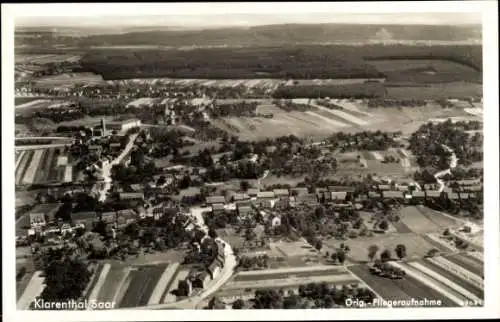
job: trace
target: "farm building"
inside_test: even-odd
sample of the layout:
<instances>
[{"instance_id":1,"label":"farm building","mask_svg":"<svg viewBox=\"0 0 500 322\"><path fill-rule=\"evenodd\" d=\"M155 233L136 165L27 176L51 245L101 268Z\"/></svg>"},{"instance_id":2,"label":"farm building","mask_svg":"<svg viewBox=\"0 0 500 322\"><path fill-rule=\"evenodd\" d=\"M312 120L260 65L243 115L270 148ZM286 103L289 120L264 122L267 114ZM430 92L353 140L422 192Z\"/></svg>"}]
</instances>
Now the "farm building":
<instances>
[{"instance_id":1,"label":"farm building","mask_svg":"<svg viewBox=\"0 0 500 322\"><path fill-rule=\"evenodd\" d=\"M390 191L383 191L382 194L384 199L389 199L402 200L404 197L403 193L400 191L388 190Z\"/></svg>"},{"instance_id":2,"label":"farm building","mask_svg":"<svg viewBox=\"0 0 500 322\"><path fill-rule=\"evenodd\" d=\"M458 193L450 192L452 193L448 193L447 196L449 200L453 200L456 201L460 199L460 197Z\"/></svg>"},{"instance_id":3,"label":"farm building","mask_svg":"<svg viewBox=\"0 0 500 322\"><path fill-rule=\"evenodd\" d=\"M353 187L347 186L328 186L327 190L330 192L350 192L350 193L354 192L355 189ZM323 188L317 188L320 189L325 189Z\"/></svg>"},{"instance_id":4,"label":"farm building","mask_svg":"<svg viewBox=\"0 0 500 322\"><path fill-rule=\"evenodd\" d=\"M209 205L220 204L224 204L226 201L224 196L211 196L206 198L206 204Z\"/></svg>"},{"instance_id":5,"label":"farm building","mask_svg":"<svg viewBox=\"0 0 500 322\"><path fill-rule=\"evenodd\" d=\"M71 215L71 221L72 221L74 225L81 225L85 226L86 229L91 229L93 225L98 219L97 212L93 211L83 211L85 212L81 212L73 213Z\"/></svg>"},{"instance_id":6,"label":"farm building","mask_svg":"<svg viewBox=\"0 0 500 322\"><path fill-rule=\"evenodd\" d=\"M413 191L411 197L412 195L412 200L414 200L416 202L420 202L424 201L425 197L425 192L423 191Z\"/></svg>"},{"instance_id":7,"label":"farm building","mask_svg":"<svg viewBox=\"0 0 500 322\"><path fill-rule=\"evenodd\" d=\"M482 185L473 185L469 186L463 186L461 190L465 192L479 192L483 190L483 189Z\"/></svg>"},{"instance_id":8,"label":"farm building","mask_svg":"<svg viewBox=\"0 0 500 322\"><path fill-rule=\"evenodd\" d=\"M472 179L468 180L460 180L455 182L460 186L471 186L480 185L481 182L480 179Z\"/></svg>"},{"instance_id":9,"label":"farm building","mask_svg":"<svg viewBox=\"0 0 500 322\"><path fill-rule=\"evenodd\" d=\"M378 189L381 191L386 191L391 190L391 186L390 185L382 184L383 185L378 185Z\"/></svg>"},{"instance_id":10,"label":"farm building","mask_svg":"<svg viewBox=\"0 0 500 322\"><path fill-rule=\"evenodd\" d=\"M121 192L119 195L119 199L122 200L136 201L140 200L144 200L144 193L140 192Z\"/></svg>"},{"instance_id":11,"label":"farm building","mask_svg":"<svg viewBox=\"0 0 500 322\"><path fill-rule=\"evenodd\" d=\"M257 197L257 196L259 193L260 192L258 188L250 188L247 190L247 194L251 197Z\"/></svg>"},{"instance_id":12,"label":"farm building","mask_svg":"<svg viewBox=\"0 0 500 322\"><path fill-rule=\"evenodd\" d=\"M368 196L370 199L374 199L381 198L381 194L378 192L370 191L369 193L368 191Z\"/></svg>"},{"instance_id":13,"label":"farm building","mask_svg":"<svg viewBox=\"0 0 500 322\"><path fill-rule=\"evenodd\" d=\"M257 194L257 198L261 200L265 200L274 199L275 197L275 193L272 191L262 191Z\"/></svg>"},{"instance_id":14,"label":"farm building","mask_svg":"<svg viewBox=\"0 0 500 322\"><path fill-rule=\"evenodd\" d=\"M122 131L127 131L127 130L141 126L141 121L137 119L128 119L128 120L112 122L107 123L107 128L111 130Z\"/></svg>"},{"instance_id":15,"label":"farm building","mask_svg":"<svg viewBox=\"0 0 500 322\"><path fill-rule=\"evenodd\" d=\"M304 204L313 206L317 204L319 201L319 199L317 195L315 194L302 194L294 197L290 200L290 204L291 206L295 206L297 204Z\"/></svg>"},{"instance_id":16,"label":"farm building","mask_svg":"<svg viewBox=\"0 0 500 322\"><path fill-rule=\"evenodd\" d=\"M54 221L55 215L62 205L63 204L54 203L56 204L42 204L35 206L33 210L30 212L29 216L30 220L30 224L32 228L36 228L45 226L46 224Z\"/></svg>"},{"instance_id":17,"label":"farm building","mask_svg":"<svg viewBox=\"0 0 500 322\"><path fill-rule=\"evenodd\" d=\"M277 196L277 198L288 197L289 195L289 191L286 189L274 189L273 192L276 198Z\"/></svg>"},{"instance_id":18,"label":"farm building","mask_svg":"<svg viewBox=\"0 0 500 322\"><path fill-rule=\"evenodd\" d=\"M227 194L228 200L231 202L236 202L248 200L250 199L250 196L248 194L244 193L236 193L232 191L229 191Z\"/></svg>"}]
</instances>

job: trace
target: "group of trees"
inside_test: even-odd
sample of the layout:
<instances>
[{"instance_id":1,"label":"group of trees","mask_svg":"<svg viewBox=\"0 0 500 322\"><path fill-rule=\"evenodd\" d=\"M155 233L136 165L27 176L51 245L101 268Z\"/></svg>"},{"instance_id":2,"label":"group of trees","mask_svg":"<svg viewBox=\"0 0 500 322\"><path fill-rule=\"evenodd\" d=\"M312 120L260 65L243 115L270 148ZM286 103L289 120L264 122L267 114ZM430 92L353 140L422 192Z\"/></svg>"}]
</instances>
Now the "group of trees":
<instances>
[{"instance_id":1,"label":"group of trees","mask_svg":"<svg viewBox=\"0 0 500 322\"><path fill-rule=\"evenodd\" d=\"M382 98L386 96L386 90L383 84L365 83L360 84L326 85L309 85L287 86L282 86L276 89L272 96L275 98L283 98L287 99L300 98L324 98L328 97L337 98L344 98L348 99L355 98L361 99Z\"/></svg>"},{"instance_id":2,"label":"group of trees","mask_svg":"<svg viewBox=\"0 0 500 322\"><path fill-rule=\"evenodd\" d=\"M215 118L222 117L230 117L228 116L236 117L253 117L257 116L257 109L258 103L254 101L243 101L239 102L236 102L232 104L224 103L225 104L215 103L210 112L211 116Z\"/></svg>"},{"instance_id":3,"label":"group of trees","mask_svg":"<svg viewBox=\"0 0 500 322\"><path fill-rule=\"evenodd\" d=\"M328 144L332 144L332 148L340 148L343 152L359 150L386 150L391 147L399 147L400 144L393 139L401 133L397 132L391 133L387 132L375 131L376 132L368 131L362 131L364 132L349 133L337 132L331 135L327 140Z\"/></svg>"},{"instance_id":4,"label":"group of trees","mask_svg":"<svg viewBox=\"0 0 500 322\"><path fill-rule=\"evenodd\" d=\"M460 123L454 124L450 119L444 122L436 124L430 122L421 126L417 131L412 134L409 140L410 144L409 148L413 154L417 156L417 163L422 167L433 166L439 169L445 169L449 168L449 160L454 152L459 163L465 165L470 165L472 162L481 161L483 156L482 149L482 141L479 134L472 138L462 129L465 125Z\"/></svg>"}]
</instances>

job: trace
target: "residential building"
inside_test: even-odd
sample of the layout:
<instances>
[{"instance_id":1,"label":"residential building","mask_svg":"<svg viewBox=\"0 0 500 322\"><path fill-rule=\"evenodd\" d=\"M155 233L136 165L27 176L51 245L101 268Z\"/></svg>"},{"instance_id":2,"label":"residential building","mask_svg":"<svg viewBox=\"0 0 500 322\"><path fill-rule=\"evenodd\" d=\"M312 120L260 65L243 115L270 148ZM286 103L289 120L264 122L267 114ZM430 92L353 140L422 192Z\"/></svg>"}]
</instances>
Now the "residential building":
<instances>
[{"instance_id":1,"label":"residential building","mask_svg":"<svg viewBox=\"0 0 500 322\"><path fill-rule=\"evenodd\" d=\"M98 156L100 156L102 152L102 148L103 149L101 145L91 145L88 147L89 153L94 154Z\"/></svg>"},{"instance_id":2,"label":"residential building","mask_svg":"<svg viewBox=\"0 0 500 322\"><path fill-rule=\"evenodd\" d=\"M481 181L480 179L471 179L467 180L463 180L455 181L461 186L471 186L480 185Z\"/></svg>"},{"instance_id":3,"label":"residential building","mask_svg":"<svg viewBox=\"0 0 500 322\"><path fill-rule=\"evenodd\" d=\"M426 191L426 198L440 198L442 193L438 190L428 190L430 191Z\"/></svg>"},{"instance_id":4,"label":"residential building","mask_svg":"<svg viewBox=\"0 0 500 322\"><path fill-rule=\"evenodd\" d=\"M281 225L281 217L276 215L275 215L271 217L271 225L272 227L276 227Z\"/></svg>"},{"instance_id":5,"label":"residential building","mask_svg":"<svg viewBox=\"0 0 500 322\"><path fill-rule=\"evenodd\" d=\"M108 224L115 224L116 222L117 213L114 211L110 211L112 212L105 212L101 213L101 221L102 221Z\"/></svg>"},{"instance_id":6,"label":"residential building","mask_svg":"<svg viewBox=\"0 0 500 322\"><path fill-rule=\"evenodd\" d=\"M138 217L137 213L132 209L124 209L126 210L121 210L117 211L117 220L116 218L117 226L118 228L122 228L136 221L137 221Z\"/></svg>"},{"instance_id":7,"label":"residential building","mask_svg":"<svg viewBox=\"0 0 500 322\"><path fill-rule=\"evenodd\" d=\"M381 193L373 191L369 191L368 193L368 197L371 199L377 199L381 198Z\"/></svg>"},{"instance_id":8,"label":"residential building","mask_svg":"<svg viewBox=\"0 0 500 322\"><path fill-rule=\"evenodd\" d=\"M243 201L250 200L250 196L248 194L244 193L238 193L231 191L230 190L227 194L228 200L231 202L238 202Z\"/></svg>"},{"instance_id":9,"label":"residential building","mask_svg":"<svg viewBox=\"0 0 500 322\"><path fill-rule=\"evenodd\" d=\"M294 196L301 196L309 194L308 188L304 187L296 187L291 189L291 195Z\"/></svg>"},{"instance_id":10,"label":"residential building","mask_svg":"<svg viewBox=\"0 0 500 322\"><path fill-rule=\"evenodd\" d=\"M454 192L451 192L447 194L448 199L453 201L457 201L461 199L460 198L459 194Z\"/></svg>"},{"instance_id":11,"label":"residential building","mask_svg":"<svg viewBox=\"0 0 500 322\"><path fill-rule=\"evenodd\" d=\"M353 187L347 186L328 186L328 188L326 189L322 188L318 188L316 189L321 189L322 191L326 190L330 192L354 192L355 189Z\"/></svg>"}]
</instances>

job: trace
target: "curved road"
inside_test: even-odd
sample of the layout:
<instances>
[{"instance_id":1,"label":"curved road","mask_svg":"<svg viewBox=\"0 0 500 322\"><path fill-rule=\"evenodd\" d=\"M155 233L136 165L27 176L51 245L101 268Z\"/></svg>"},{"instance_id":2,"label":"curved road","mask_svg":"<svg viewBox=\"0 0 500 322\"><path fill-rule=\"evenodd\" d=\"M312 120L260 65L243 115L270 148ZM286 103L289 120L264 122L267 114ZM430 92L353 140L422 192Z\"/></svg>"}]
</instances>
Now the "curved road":
<instances>
[{"instance_id":1,"label":"curved road","mask_svg":"<svg viewBox=\"0 0 500 322\"><path fill-rule=\"evenodd\" d=\"M454 151L446 145L442 145L445 149L452 153L450 165L448 169L439 172L434 175L436 179L440 186L439 191L441 192L445 189L446 185L444 181L444 180L441 179L441 177L447 174L451 174L451 170L457 166L458 160L456 156Z\"/></svg>"}]
</instances>

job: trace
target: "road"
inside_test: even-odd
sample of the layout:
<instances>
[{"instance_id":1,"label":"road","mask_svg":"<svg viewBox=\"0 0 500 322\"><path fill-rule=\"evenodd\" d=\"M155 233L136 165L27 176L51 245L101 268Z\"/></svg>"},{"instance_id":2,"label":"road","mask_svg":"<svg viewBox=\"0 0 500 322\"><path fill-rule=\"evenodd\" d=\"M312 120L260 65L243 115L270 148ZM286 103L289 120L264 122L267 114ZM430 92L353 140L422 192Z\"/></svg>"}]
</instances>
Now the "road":
<instances>
[{"instance_id":1,"label":"road","mask_svg":"<svg viewBox=\"0 0 500 322\"><path fill-rule=\"evenodd\" d=\"M446 185L444 181L444 180L441 179L441 177L447 174L451 174L451 170L457 166L458 160L453 150L447 146L445 145L441 145L447 150L452 153L450 165L451 166L447 169L439 172L434 175L437 181L440 186L439 191L441 192L445 189Z\"/></svg>"},{"instance_id":2,"label":"road","mask_svg":"<svg viewBox=\"0 0 500 322\"><path fill-rule=\"evenodd\" d=\"M48 144L42 145L27 145L15 146L15 151L33 150L42 149L54 148L61 147L70 146L71 144L71 142L67 142L67 143Z\"/></svg>"},{"instance_id":3,"label":"road","mask_svg":"<svg viewBox=\"0 0 500 322\"><path fill-rule=\"evenodd\" d=\"M134 143L139 133L135 133L130 136L130 139L126 146L120 155L111 162L109 164L103 165L102 171L102 175L104 179L104 183L102 187L99 192L99 201L105 201L108 193L111 188L112 181L111 176L111 170L113 166L119 164L123 159L130 151L134 145Z\"/></svg>"}]
</instances>

